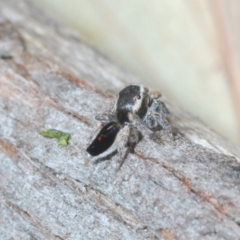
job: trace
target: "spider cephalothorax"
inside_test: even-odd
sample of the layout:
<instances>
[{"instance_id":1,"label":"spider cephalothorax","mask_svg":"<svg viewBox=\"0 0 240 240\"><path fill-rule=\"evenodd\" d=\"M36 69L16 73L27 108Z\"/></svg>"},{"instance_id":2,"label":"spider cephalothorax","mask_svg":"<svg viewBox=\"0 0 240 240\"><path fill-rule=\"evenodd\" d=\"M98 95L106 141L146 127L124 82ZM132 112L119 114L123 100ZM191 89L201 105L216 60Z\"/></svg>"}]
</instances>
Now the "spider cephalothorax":
<instances>
[{"instance_id":1,"label":"spider cephalothorax","mask_svg":"<svg viewBox=\"0 0 240 240\"><path fill-rule=\"evenodd\" d=\"M121 123L129 122L131 121L129 118L129 113L130 113L136 114L140 118L142 119L146 114L148 110L148 105L150 101L150 98L148 93L148 89L140 85L131 85L127 87L120 91L116 104L116 109L115 109L118 121Z\"/></svg>"},{"instance_id":2,"label":"spider cephalothorax","mask_svg":"<svg viewBox=\"0 0 240 240\"><path fill-rule=\"evenodd\" d=\"M104 158L117 151L119 155L120 160L124 159L128 151L129 147L135 146L136 143L140 140L141 130L144 127L154 132L155 131L164 130L171 133L171 127L168 118L169 112L164 103L159 100L161 94L156 91L149 92L148 89L141 85L129 85L120 91L117 99L113 107L108 111L96 117L97 120L102 121L101 129L92 140L92 142L87 149L89 159L96 160Z\"/></svg>"}]
</instances>

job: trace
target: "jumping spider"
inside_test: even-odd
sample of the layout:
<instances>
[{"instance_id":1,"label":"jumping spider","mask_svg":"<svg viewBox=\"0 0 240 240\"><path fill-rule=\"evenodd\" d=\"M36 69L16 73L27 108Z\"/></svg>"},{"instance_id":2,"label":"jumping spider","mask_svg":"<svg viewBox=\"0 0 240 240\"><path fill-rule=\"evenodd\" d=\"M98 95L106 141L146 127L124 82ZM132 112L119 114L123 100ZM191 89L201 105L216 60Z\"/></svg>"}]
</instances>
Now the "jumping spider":
<instances>
[{"instance_id":1,"label":"jumping spider","mask_svg":"<svg viewBox=\"0 0 240 240\"><path fill-rule=\"evenodd\" d=\"M141 134L141 129L144 127L150 130L151 133L163 130L168 132L171 136L172 132L168 117L169 116L169 112L164 103L160 101L161 94L156 91L149 92L148 88L141 85L129 85L120 91L118 98L112 108L103 114L96 116L96 119L100 121L101 125L98 129L98 133L93 137L92 142L87 148L88 158L95 161L105 158L117 151L120 164L118 168L120 168L129 150L133 148L140 140ZM99 130L102 127L100 131Z\"/></svg>"}]
</instances>

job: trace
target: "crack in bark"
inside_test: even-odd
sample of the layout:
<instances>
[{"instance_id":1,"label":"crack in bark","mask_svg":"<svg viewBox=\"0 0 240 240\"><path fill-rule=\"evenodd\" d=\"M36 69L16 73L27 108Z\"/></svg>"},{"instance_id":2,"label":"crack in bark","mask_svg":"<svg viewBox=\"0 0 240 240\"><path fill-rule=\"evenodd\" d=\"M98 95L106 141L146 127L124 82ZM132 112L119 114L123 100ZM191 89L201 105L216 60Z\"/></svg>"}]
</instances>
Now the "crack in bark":
<instances>
[{"instance_id":1,"label":"crack in bark","mask_svg":"<svg viewBox=\"0 0 240 240\"><path fill-rule=\"evenodd\" d=\"M160 165L169 172L179 181L186 187L188 191L192 193L199 198L206 202L210 204L220 213L224 215L230 220L239 225L239 223L234 219L226 213L226 211L222 205L218 203L216 199L211 196L207 194L202 191L195 190L191 184L191 182L184 176L178 173L175 169L163 162L160 162L158 159L154 158L147 158L138 153L135 153L138 157L145 161L148 160L156 164L158 164Z\"/></svg>"},{"instance_id":2,"label":"crack in bark","mask_svg":"<svg viewBox=\"0 0 240 240\"><path fill-rule=\"evenodd\" d=\"M16 166L22 159L26 163L26 168L30 168L41 173L43 177L54 183L62 184L69 188L75 193L87 198L101 208L109 210L117 219L130 227L142 231L146 230L151 233L156 237L168 239L175 239L174 233L174 229L162 229L154 230L149 227L144 225L130 212L118 203L115 202L104 193L77 179L71 177L55 170L45 165L38 160L29 158L25 152L17 149L12 143L4 139L0 139L0 151L9 156ZM64 58L58 61L57 57L50 56L50 51L43 43L41 48L35 44L42 43L41 40L36 42L31 41L31 33L30 38L26 38L26 43L34 45L31 50L24 48L23 52L15 57L11 55L2 56L2 59L9 64L15 74L20 75L25 79L33 82L33 89L40 94L35 94L41 101L45 101L47 105L52 107L64 114L84 123L89 126L91 126L89 119L67 110L56 100L56 103L34 80L34 73L38 73L40 77L45 72L50 73L56 76L58 75L79 87L91 90L99 94L104 97L113 97L109 94L101 91L87 82L69 72L61 69L60 62L62 61L64 67ZM231 215L231 211L227 212L228 208L223 205L219 204L216 198L199 189L195 189L198 185L193 185L193 182L176 169L167 163L156 158L149 158L136 154L141 160L152 161L154 165L158 164L180 182L187 190L190 194L191 198L195 196L203 202L203 207L206 205L212 207L211 211L217 216L222 215L236 223L239 229L240 223L235 221ZM34 222L35 220L24 210L10 202L7 202L7 206L17 212L23 217L27 219L38 227L39 222ZM40 57L29 52L35 50L38 54L40 50L44 50L49 51L44 57ZM14 0L12 4L7 5L11 9L16 5ZM162 187L159 183L150 178L154 183ZM64 239L60 237L50 234L57 239ZM21 20L19 25L21 34L21 25L23 20ZM23 33L28 33L27 29L23 29ZM40 15L41 19L44 19L42 12ZM18 37L25 41L19 33ZM47 231L41 224L44 232ZM231 206L233 211L236 206ZM11 32L7 33L11 36ZM21 9L16 6L18 10ZM99 80L95 78L94 81ZM18 86L21 91L22 89ZM30 12L32 13L32 8ZM59 30L55 28L54 30Z\"/></svg>"},{"instance_id":3,"label":"crack in bark","mask_svg":"<svg viewBox=\"0 0 240 240\"><path fill-rule=\"evenodd\" d=\"M58 181L60 180L62 184L72 189L75 193L80 194L91 201L96 203L104 208L105 208L111 211L118 221L120 221L126 225L133 227L138 227L134 230L146 230L152 235L153 233L155 237L156 236L160 235L153 229L152 229L141 222L126 209L118 203L115 202L105 194L99 190L96 189L87 184L84 183L77 179L75 179L65 174L58 172L57 172L51 168L43 164L37 159L32 159L29 161L31 161L35 162L38 166L39 169L45 173L47 173L53 175ZM77 185L80 184L81 186Z\"/></svg>"},{"instance_id":4,"label":"crack in bark","mask_svg":"<svg viewBox=\"0 0 240 240\"><path fill-rule=\"evenodd\" d=\"M87 119L87 118L76 113L72 112L66 110L58 104L48 95L44 92L42 90L38 84L31 78L31 75L25 66L13 60L12 60L8 63L11 68L12 69L16 71L17 69L17 73L24 79L32 82L34 90L40 95L39 97L46 103L50 106L61 112L66 115L74 118L82 122L88 126L91 126L90 122ZM64 76L65 75L61 76L64 77Z\"/></svg>"},{"instance_id":5,"label":"crack in bark","mask_svg":"<svg viewBox=\"0 0 240 240\"><path fill-rule=\"evenodd\" d=\"M160 234L164 237L165 240L178 240L178 239L175 235L173 231L169 229L161 229L163 230L159 230Z\"/></svg>"},{"instance_id":6,"label":"crack in bark","mask_svg":"<svg viewBox=\"0 0 240 240\"><path fill-rule=\"evenodd\" d=\"M2 152L8 156L10 156L12 158L17 156L18 155L18 151L16 147L15 149L15 145L14 147L10 142L2 140L1 138L0 141L0 148L1 152Z\"/></svg>"},{"instance_id":7,"label":"crack in bark","mask_svg":"<svg viewBox=\"0 0 240 240\"><path fill-rule=\"evenodd\" d=\"M9 208L14 211L23 218L28 220L31 224L33 226L43 234L47 239L58 240L64 240L63 238L59 236L52 233L51 232L51 231L45 228L38 220L33 217L26 211L22 209L18 206L14 204L9 201L2 199L3 204Z\"/></svg>"},{"instance_id":8,"label":"crack in bark","mask_svg":"<svg viewBox=\"0 0 240 240\"><path fill-rule=\"evenodd\" d=\"M142 228L145 232L147 228L147 230L149 235L154 235L155 237L159 235L155 230L144 224L135 217L129 211L119 204L115 202L102 192L92 187L91 186L60 172L57 172L53 169L47 166L42 163L37 159L30 158L23 154L15 148L16 147L9 142L0 139L0 150L3 151L6 155L10 156L12 160L16 159L17 153L24 159L29 162L36 168L41 171L44 176L50 178L51 180L62 184L73 190L77 194L79 194L93 202L97 203L97 205L102 206L103 209L107 209L111 211L113 216L121 222L126 225L130 226L131 228L135 228L136 231L140 231ZM30 215L26 212L25 212L17 206L12 204L15 210L19 212L21 216L25 216L28 219L33 219L33 225L39 229L43 229L42 225L38 222L34 222L34 219L30 217ZM58 236L52 235L52 237L58 237L60 238L57 239L62 239ZM56 239L58 238L54 238L52 239Z\"/></svg>"},{"instance_id":9,"label":"crack in bark","mask_svg":"<svg viewBox=\"0 0 240 240\"><path fill-rule=\"evenodd\" d=\"M90 85L86 82L78 77L77 77L70 73L63 70L59 71L58 73L62 74L60 75L73 83L77 86L83 87L85 88L93 91L104 97L109 98L114 98L114 96L112 94L108 93L102 91L97 88Z\"/></svg>"},{"instance_id":10,"label":"crack in bark","mask_svg":"<svg viewBox=\"0 0 240 240\"><path fill-rule=\"evenodd\" d=\"M110 209L115 217L126 225L133 227L138 225L137 230L142 229L146 229L146 226L141 222L127 210L125 209L119 204L115 202L102 192L80 181L60 172L57 172L50 167L46 166L37 159L30 159L24 154L24 160L27 157L27 161L33 164L38 169L46 176L52 180L59 182L70 188L75 192L83 196L100 205L104 208ZM213 206L217 211L225 216L230 220L237 224L239 228L239 222L238 222L226 213L226 211L223 206L218 203L215 198L213 198L202 191L199 191L193 188L190 181L184 176L180 174L173 168L164 162L162 162L155 158L148 158L144 156L137 152L134 152L136 156L145 161L149 160L155 164L161 165L165 169L169 172L185 186L189 192L193 193L194 195ZM22 155L12 143L0 139L0 150L15 160L17 156ZM157 237L159 233L147 226L147 230L152 234L156 235Z\"/></svg>"},{"instance_id":11,"label":"crack in bark","mask_svg":"<svg viewBox=\"0 0 240 240\"><path fill-rule=\"evenodd\" d=\"M148 158L144 156L137 152L135 152L135 155L139 157L141 159L145 161L149 160L150 161L156 164L160 165L169 172L179 181L185 186L187 190L193 194L198 198L199 198L204 202L209 204L214 207L215 210L226 217L226 218L234 223L239 227L240 226L240 222L239 222L230 215L228 214L223 205L219 204L219 203L216 198L212 197L211 195L199 190L194 189L189 180L184 176L178 173L175 169L164 162L159 161L159 159L153 158ZM153 180L152 180L155 184L160 186L163 187L160 184ZM164 231L163 234L165 233Z\"/></svg>"}]
</instances>

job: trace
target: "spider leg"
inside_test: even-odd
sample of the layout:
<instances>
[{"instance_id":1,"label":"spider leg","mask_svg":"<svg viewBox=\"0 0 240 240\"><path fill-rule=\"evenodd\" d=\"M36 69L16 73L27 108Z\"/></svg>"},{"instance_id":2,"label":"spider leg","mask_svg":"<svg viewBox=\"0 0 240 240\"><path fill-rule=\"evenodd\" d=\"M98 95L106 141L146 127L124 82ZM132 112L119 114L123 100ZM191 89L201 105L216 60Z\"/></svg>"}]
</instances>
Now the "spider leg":
<instances>
[{"instance_id":1,"label":"spider leg","mask_svg":"<svg viewBox=\"0 0 240 240\"><path fill-rule=\"evenodd\" d=\"M129 152L129 150L128 143L131 132L131 128L130 125L125 125L119 133L116 139L115 143L118 151L117 154L118 161L119 163L116 169L116 171L119 171L127 156Z\"/></svg>"},{"instance_id":2,"label":"spider leg","mask_svg":"<svg viewBox=\"0 0 240 240\"><path fill-rule=\"evenodd\" d=\"M157 91L153 90L155 91L150 91L149 94L150 98L155 99L159 99L161 97L161 93L158 91Z\"/></svg>"},{"instance_id":3,"label":"spider leg","mask_svg":"<svg viewBox=\"0 0 240 240\"><path fill-rule=\"evenodd\" d=\"M130 132L128 142L128 147L129 145L130 149L133 149L137 143L141 140L141 136L142 138L140 131L139 133L138 129L132 126L130 129Z\"/></svg>"},{"instance_id":4,"label":"spider leg","mask_svg":"<svg viewBox=\"0 0 240 240\"><path fill-rule=\"evenodd\" d=\"M149 127L147 129L145 126L145 122L140 119L139 118L139 117L134 114L130 112L128 115L128 117L130 121L129 125L130 124L131 125L135 128L140 132L143 130L141 129L145 129L149 135L152 132Z\"/></svg>"},{"instance_id":5,"label":"spider leg","mask_svg":"<svg viewBox=\"0 0 240 240\"><path fill-rule=\"evenodd\" d=\"M161 112L157 114L160 115L157 118L158 124L162 127L162 131L157 133L156 131L156 135L157 134L161 135L160 136L160 139L164 139L165 142L170 142L174 139L173 138L172 128L168 119L165 113Z\"/></svg>"},{"instance_id":6,"label":"spider leg","mask_svg":"<svg viewBox=\"0 0 240 240\"><path fill-rule=\"evenodd\" d=\"M141 137L140 134L140 132L135 128L129 125L126 125L129 127L129 131L127 139L126 138L124 139L127 140L127 145L125 145L121 148L119 148L118 152L118 156L119 164L117 168L116 167L116 171L119 171L125 160L129 152L131 152L135 146L139 141ZM124 142L124 144L126 144L125 140Z\"/></svg>"},{"instance_id":7,"label":"spider leg","mask_svg":"<svg viewBox=\"0 0 240 240\"><path fill-rule=\"evenodd\" d=\"M116 168L116 172L118 172L122 166L127 156L130 151L131 150L127 147L125 147L123 148L118 150L118 161L119 163L117 167Z\"/></svg>"},{"instance_id":8,"label":"spider leg","mask_svg":"<svg viewBox=\"0 0 240 240\"><path fill-rule=\"evenodd\" d=\"M158 123L162 128L164 131L167 131L171 132L172 130L171 131L171 126L167 117L167 116L162 112L155 114L157 115L156 119Z\"/></svg>"},{"instance_id":9,"label":"spider leg","mask_svg":"<svg viewBox=\"0 0 240 240\"><path fill-rule=\"evenodd\" d=\"M150 108L150 110L146 119L146 120L148 127L152 128L153 127L157 130L163 130L163 132L167 134L171 139L173 138L171 125L170 124L169 117L170 113L168 109L165 104L161 101L159 100L160 96L157 97L157 93L155 93L156 98L154 100Z\"/></svg>"},{"instance_id":10,"label":"spider leg","mask_svg":"<svg viewBox=\"0 0 240 240\"><path fill-rule=\"evenodd\" d=\"M145 123L147 127L153 131L150 135L153 140L155 138L159 140L163 138L168 141L168 140L173 139L172 130L168 117L164 112L160 111L159 112L149 111L149 112L144 120L144 124Z\"/></svg>"},{"instance_id":11,"label":"spider leg","mask_svg":"<svg viewBox=\"0 0 240 240\"><path fill-rule=\"evenodd\" d=\"M116 104L114 104L110 109L100 114L96 115L95 119L104 123L106 123L112 121L116 121Z\"/></svg>"}]
</instances>

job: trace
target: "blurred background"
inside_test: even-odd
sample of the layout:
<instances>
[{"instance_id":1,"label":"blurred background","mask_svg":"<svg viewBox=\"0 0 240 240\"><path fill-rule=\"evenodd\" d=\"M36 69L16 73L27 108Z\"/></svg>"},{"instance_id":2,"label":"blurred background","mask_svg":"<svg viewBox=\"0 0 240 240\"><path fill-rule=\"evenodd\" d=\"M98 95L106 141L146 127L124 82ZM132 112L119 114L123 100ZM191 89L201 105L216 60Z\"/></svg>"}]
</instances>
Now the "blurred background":
<instances>
[{"instance_id":1,"label":"blurred background","mask_svg":"<svg viewBox=\"0 0 240 240\"><path fill-rule=\"evenodd\" d=\"M150 1L142 0L121 0L116 1L108 0L32 0L38 5L51 12L54 16L77 30L85 41L95 46L100 52L117 62L125 68L140 76L143 83L151 88L159 90L173 102L184 109L198 117L218 133L240 146L240 23L240 1L232 0L225 1L221 0L177 0L173 1L165 0L154 0Z\"/></svg>"}]
</instances>

